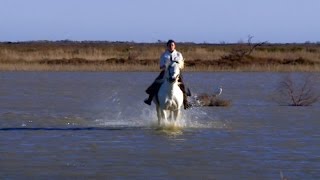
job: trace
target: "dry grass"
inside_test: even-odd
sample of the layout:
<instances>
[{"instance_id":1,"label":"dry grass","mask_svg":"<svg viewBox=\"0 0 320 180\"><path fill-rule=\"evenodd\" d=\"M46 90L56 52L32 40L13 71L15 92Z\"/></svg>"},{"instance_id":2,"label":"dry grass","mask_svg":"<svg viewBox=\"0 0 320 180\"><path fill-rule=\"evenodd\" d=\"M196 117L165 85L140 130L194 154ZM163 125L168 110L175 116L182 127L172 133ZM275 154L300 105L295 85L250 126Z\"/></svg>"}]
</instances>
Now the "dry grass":
<instances>
[{"instance_id":1,"label":"dry grass","mask_svg":"<svg viewBox=\"0 0 320 180\"><path fill-rule=\"evenodd\" d=\"M0 71L144 71L147 69L150 71L158 71L158 67L152 66L136 65L132 66L130 65L108 64L103 65L89 64L81 64L77 65L67 64L52 64L54 65L48 64L26 63L10 64L6 64L0 64Z\"/></svg>"},{"instance_id":2,"label":"dry grass","mask_svg":"<svg viewBox=\"0 0 320 180\"><path fill-rule=\"evenodd\" d=\"M164 44L154 43L147 44L135 43L103 43L51 42L33 42L29 43L0 43L0 70L3 71L158 71L158 63L160 55L165 49ZM177 48L184 54L186 65L185 71L307 71L320 72L320 45L314 44L268 44L258 47L250 55L239 60L235 59L225 58L235 49L247 48L245 44L226 44L226 45L178 43Z\"/></svg>"}]
</instances>

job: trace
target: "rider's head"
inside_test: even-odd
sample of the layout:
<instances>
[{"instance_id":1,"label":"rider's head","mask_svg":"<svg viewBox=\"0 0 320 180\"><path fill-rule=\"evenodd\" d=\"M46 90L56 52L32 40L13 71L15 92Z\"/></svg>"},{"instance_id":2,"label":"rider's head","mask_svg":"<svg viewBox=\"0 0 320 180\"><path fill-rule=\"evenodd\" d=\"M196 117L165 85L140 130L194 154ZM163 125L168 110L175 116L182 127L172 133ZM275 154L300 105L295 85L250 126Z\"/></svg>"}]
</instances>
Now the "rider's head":
<instances>
[{"instance_id":1,"label":"rider's head","mask_svg":"<svg viewBox=\"0 0 320 180\"><path fill-rule=\"evenodd\" d=\"M176 44L175 46L175 41L171 39L169 41L168 39L167 45L167 49L171 52L173 52L175 49Z\"/></svg>"}]
</instances>

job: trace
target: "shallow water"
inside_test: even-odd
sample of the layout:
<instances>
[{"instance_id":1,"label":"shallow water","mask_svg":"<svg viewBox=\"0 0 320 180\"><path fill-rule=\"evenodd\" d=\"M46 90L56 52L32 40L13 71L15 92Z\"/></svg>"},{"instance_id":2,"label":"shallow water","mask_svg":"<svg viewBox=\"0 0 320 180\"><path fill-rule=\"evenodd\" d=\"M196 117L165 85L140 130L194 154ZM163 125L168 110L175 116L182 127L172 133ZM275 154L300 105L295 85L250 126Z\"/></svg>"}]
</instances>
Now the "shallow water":
<instances>
[{"instance_id":1,"label":"shallow water","mask_svg":"<svg viewBox=\"0 0 320 180\"><path fill-rule=\"evenodd\" d=\"M319 138L320 116L319 103L306 107L298 107L280 106L271 99L277 84L287 73L184 73L184 79L194 94L213 91L214 87L221 85L224 89L221 98L233 101L231 107L195 107L183 112L182 128L174 129L160 129L156 127L157 121L154 106L147 106L142 102L146 95L144 91L157 75L157 73L90 73L80 72L76 73L12 72L1 72L0 80L0 179L66 179L75 178L86 179L90 178L101 179L111 178L128 179L134 178L175 179L279 179L281 173L290 179L320 179L320 151ZM318 77L314 83L320 88L319 74L313 74ZM294 77L299 80L304 73L294 73Z\"/></svg>"}]
</instances>

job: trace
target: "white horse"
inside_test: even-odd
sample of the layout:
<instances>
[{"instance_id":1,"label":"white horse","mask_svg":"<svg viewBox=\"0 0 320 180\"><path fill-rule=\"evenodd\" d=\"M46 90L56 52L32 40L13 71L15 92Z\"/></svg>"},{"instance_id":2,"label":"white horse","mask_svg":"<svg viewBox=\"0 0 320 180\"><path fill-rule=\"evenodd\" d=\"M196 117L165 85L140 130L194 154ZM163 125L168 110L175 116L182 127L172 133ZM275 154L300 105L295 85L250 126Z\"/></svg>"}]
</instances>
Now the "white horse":
<instances>
[{"instance_id":1,"label":"white horse","mask_svg":"<svg viewBox=\"0 0 320 180\"><path fill-rule=\"evenodd\" d=\"M158 102L155 97L154 101L156 105L159 127L162 123L166 124L167 123L169 119L174 122L175 126L178 120L179 121L181 117L181 110L183 103L183 93L179 86L178 86L180 82L178 82L178 81L180 74L180 69L181 65L176 61L172 61L168 66L165 71L165 76L164 74L163 82L159 90L158 95Z\"/></svg>"}]
</instances>

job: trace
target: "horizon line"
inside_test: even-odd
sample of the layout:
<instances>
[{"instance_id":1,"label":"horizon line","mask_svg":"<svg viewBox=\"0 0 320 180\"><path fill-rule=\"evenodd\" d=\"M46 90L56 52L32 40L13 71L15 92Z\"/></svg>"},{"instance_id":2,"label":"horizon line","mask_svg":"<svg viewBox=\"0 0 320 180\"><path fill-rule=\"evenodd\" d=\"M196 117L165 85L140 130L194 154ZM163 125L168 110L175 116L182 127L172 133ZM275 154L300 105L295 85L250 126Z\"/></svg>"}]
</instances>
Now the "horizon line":
<instances>
[{"instance_id":1,"label":"horizon line","mask_svg":"<svg viewBox=\"0 0 320 180\"><path fill-rule=\"evenodd\" d=\"M162 44L168 42L166 41L160 40L153 42L139 42L131 40L132 41L128 41L100 40L77 40L64 39L60 40L33 40L13 41L0 41L0 44L11 44L38 43L71 43L69 44L76 43L98 43L96 44L103 43L117 43L136 44ZM176 41L177 43L182 44L199 44L218 45L222 45L241 44L248 44L249 42L243 41L233 42L228 42L222 41L218 43L210 42L204 42L206 41L199 43L200 42L180 41ZM264 41L264 44L314 44L319 45L320 41L316 41L294 42L274 42ZM257 44L262 42L250 42L252 44Z\"/></svg>"}]
</instances>

